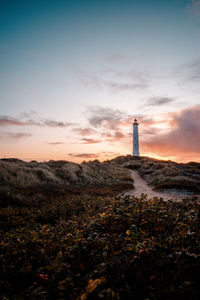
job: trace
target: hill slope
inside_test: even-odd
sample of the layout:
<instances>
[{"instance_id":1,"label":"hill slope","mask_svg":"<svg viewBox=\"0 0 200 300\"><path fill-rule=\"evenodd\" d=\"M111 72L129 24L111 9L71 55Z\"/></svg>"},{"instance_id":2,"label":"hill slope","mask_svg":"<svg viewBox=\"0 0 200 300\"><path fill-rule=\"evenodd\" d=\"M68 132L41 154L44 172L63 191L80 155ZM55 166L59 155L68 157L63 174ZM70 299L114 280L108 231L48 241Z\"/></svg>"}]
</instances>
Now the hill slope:
<instances>
[{"instance_id":1,"label":"hill slope","mask_svg":"<svg viewBox=\"0 0 200 300\"><path fill-rule=\"evenodd\" d=\"M200 163L193 162L187 163L178 163L171 161L163 161L154 159L147 157L120 156L110 162L130 169L137 170L142 177L147 181L149 185L153 186L157 190L174 189L179 190L183 190L192 192L196 193L200 193Z\"/></svg>"},{"instance_id":2,"label":"hill slope","mask_svg":"<svg viewBox=\"0 0 200 300\"><path fill-rule=\"evenodd\" d=\"M186 164L169 161L163 161L145 157L134 157L130 155L122 156L101 163L97 160L78 164L66 161L60 161L38 162L34 161L30 162L26 162L16 159L0 159L0 186L19 186L23 187L49 184L71 186L105 186L129 184L129 189L134 182L128 169L137 170L142 177L146 180L148 184L159 190L172 189L190 191L188 192L200 193L200 163L192 162Z\"/></svg>"},{"instance_id":3,"label":"hill slope","mask_svg":"<svg viewBox=\"0 0 200 300\"><path fill-rule=\"evenodd\" d=\"M16 159L0 159L0 185L13 185L28 186L40 184L45 184L49 183L56 184L63 184L67 185L71 184L76 185L102 185L100 184L108 185L125 182L132 182L132 179L128 170L117 164L113 164L106 162L101 163L97 160L90 162L79 164L71 162L63 161L35 162L37 161L27 162Z\"/></svg>"}]
</instances>

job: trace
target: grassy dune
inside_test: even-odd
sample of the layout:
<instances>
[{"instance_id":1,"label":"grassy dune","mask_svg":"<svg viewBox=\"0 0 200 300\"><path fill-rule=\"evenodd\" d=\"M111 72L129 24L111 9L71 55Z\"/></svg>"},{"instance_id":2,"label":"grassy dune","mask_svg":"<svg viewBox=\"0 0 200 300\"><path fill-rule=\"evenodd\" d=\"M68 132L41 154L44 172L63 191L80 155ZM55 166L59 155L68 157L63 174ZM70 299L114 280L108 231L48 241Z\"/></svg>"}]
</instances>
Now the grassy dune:
<instances>
[{"instance_id":1,"label":"grassy dune","mask_svg":"<svg viewBox=\"0 0 200 300\"><path fill-rule=\"evenodd\" d=\"M192 162L184 164L171 161L163 161L150 158L146 157L141 157L137 158L130 156L123 156L115 159L110 162L132 169L138 170L139 174L149 183L149 185L153 186L155 190L172 189L184 190L189 192L200 193L200 163Z\"/></svg>"},{"instance_id":2,"label":"grassy dune","mask_svg":"<svg viewBox=\"0 0 200 300\"><path fill-rule=\"evenodd\" d=\"M28 163L17 159L4 159L0 160L0 186L35 186L39 184L47 184L77 186L106 186L122 184L130 184L134 182L130 175L128 169L133 169L138 170L139 174L152 186L157 190L172 189L184 190L189 192L200 193L200 163L191 162L186 164L182 164L169 161L162 161L146 157L139 157L139 158L128 155L126 156L122 156L112 160L101 163L97 160L80 164L64 161L52 161L39 163L34 161Z\"/></svg>"},{"instance_id":3,"label":"grassy dune","mask_svg":"<svg viewBox=\"0 0 200 300\"><path fill-rule=\"evenodd\" d=\"M125 183L133 183L133 180L128 170L116 164L111 164L108 162L101 163L97 160L90 162L79 164L66 161L57 161L41 162L41 163L34 161L30 162L26 162L16 159L0 159L0 186L34 186L40 184L47 184L70 185L78 186L109 185Z\"/></svg>"}]
</instances>

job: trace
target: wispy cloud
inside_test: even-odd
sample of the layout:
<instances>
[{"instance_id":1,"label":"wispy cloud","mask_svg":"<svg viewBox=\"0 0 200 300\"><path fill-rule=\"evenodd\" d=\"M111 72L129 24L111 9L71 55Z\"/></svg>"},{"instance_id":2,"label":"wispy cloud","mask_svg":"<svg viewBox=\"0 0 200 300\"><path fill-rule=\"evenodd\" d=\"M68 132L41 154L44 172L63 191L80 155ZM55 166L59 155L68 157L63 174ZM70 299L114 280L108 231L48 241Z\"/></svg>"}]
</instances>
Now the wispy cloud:
<instances>
[{"instance_id":1,"label":"wispy cloud","mask_svg":"<svg viewBox=\"0 0 200 300\"><path fill-rule=\"evenodd\" d=\"M128 91L140 89L142 89L142 90L147 88L147 85L145 83L141 82L133 82L125 83L113 81L103 81L103 85L108 88L112 90L113 92Z\"/></svg>"},{"instance_id":2,"label":"wispy cloud","mask_svg":"<svg viewBox=\"0 0 200 300\"><path fill-rule=\"evenodd\" d=\"M178 75L181 79L181 81L185 84L190 83L188 84L198 83L199 85L200 77L200 57L197 58L192 60L180 66L179 67L176 71L176 75Z\"/></svg>"},{"instance_id":3,"label":"wispy cloud","mask_svg":"<svg viewBox=\"0 0 200 300\"><path fill-rule=\"evenodd\" d=\"M86 111L86 115L90 126L95 127L93 128L98 128L98 132L99 132L99 128L105 129L109 129L109 132L116 131L121 131L117 129L124 127L131 126L134 121L135 118L139 118L141 122L146 123L144 124L150 125L153 120L149 117L148 116L144 116L141 114L130 114L124 111L119 110L108 107L94 106L89 106Z\"/></svg>"},{"instance_id":4,"label":"wispy cloud","mask_svg":"<svg viewBox=\"0 0 200 300\"><path fill-rule=\"evenodd\" d=\"M186 8L186 9L189 13L193 15L198 16L200 15L200 0L190 0L189 4Z\"/></svg>"},{"instance_id":5,"label":"wispy cloud","mask_svg":"<svg viewBox=\"0 0 200 300\"><path fill-rule=\"evenodd\" d=\"M73 128L72 131L77 134L81 136L87 136L92 135L97 133L97 131L91 128L85 128L79 127L81 128Z\"/></svg>"},{"instance_id":6,"label":"wispy cloud","mask_svg":"<svg viewBox=\"0 0 200 300\"><path fill-rule=\"evenodd\" d=\"M49 127L53 127L51 128L60 127L67 127L76 125L75 123L67 122L63 122L49 119L39 120L28 119L26 120L16 118L8 116L0 116L0 126L30 126Z\"/></svg>"},{"instance_id":7,"label":"wispy cloud","mask_svg":"<svg viewBox=\"0 0 200 300\"><path fill-rule=\"evenodd\" d=\"M118 141L119 141L125 138L130 137L129 133L124 133L120 131L115 131L115 130L111 132L105 132L101 133L101 137L104 142L106 141L112 143Z\"/></svg>"},{"instance_id":8,"label":"wispy cloud","mask_svg":"<svg viewBox=\"0 0 200 300\"><path fill-rule=\"evenodd\" d=\"M145 102L145 106L163 106L163 105L171 103L175 101L176 99L169 97L153 97L149 99L148 99L146 103Z\"/></svg>"},{"instance_id":9,"label":"wispy cloud","mask_svg":"<svg viewBox=\"0 0 200 300\"><path fill-rule=\"evenodd\" d=\"M62 127L60 128L65 127L73 126L76 124L74 123L68 122L64 122L52 120L44 120L41 122L41 126L45 126L54 128L57 127Z\"/></svg>"},{"instance_id":10,"label":"wispy cloud","mask_svg":"<svg viewBox=\"0 0 200 300\"><path fill-rule=\"evenodd\" d=\"M119 152L115 152L109 151L108 152L104 151L100 153L102 154L101 155L104 157L109 157L107 158L116 157L120 155L120 153Z\"/></svg>"},{"instance_id":11,"label":"wispy cloud","mask_svg":"<svg viewBox=\"0 0 200 300\"><path fill-rule=\"evenodd\" d=\"M34 117L38 117L39 115L36 111L32 110L28 112L24 112L20 113L20 118L25 119L32 119Z\"/></svg>"},{"instance_id":12,"label":"wispy cloud","mask_svg":"<svg viewBox=\"0 0 200 300\"><path fill-rule=\"evenodd\" d=\"M69 153L68 155L73 158L78 158L89 159L102 158L106 158L106 159L118 156L121 154L119 153L110 151L106 152L107 151L103 151L99 153Z\"/></svg>"},{"instance_id":13,"label":"wispy cloud","mask_svg":"<svg viewBox=\"0 0 200 300\"><path fill-rule=\"evenodd\" d=\"M71 153L67 154L71 157L78 158L92 158L90 159L94 158L98 158L99 156L99 154L91 153Z\"/></svg>"},{"instance_id":14,"label":"wispy cloud","mask_svg":"<svg viewBox=\"0 0 200 300\"><path fill-rule=\"evenodd\" d=\"M1 138L12 139L16 140L28 138L32 136L32 134L28 133L15 133L5 132L7 133L2 133L0 134Z\"/></svg>"},{"instance_id":15,"label":"wispy cloud","mask_svg":"<svg viewBox=\"0 0 200 300\"><path fill-rule=\"evenodd\" d=\"M81 141L82 144L92 144L101 143L101 140L100 139L86 138L82 138Z\"/></svg>"},{"instance_id":16,"label":"wispy cloud","mask_svg":"<svg viewBox=\"0 0 200 300\"><path fill-rule=\"evenodd\" d=\"M84 85L91 87L95 89L107 89L114 93L119 92L129 91L140 90L145 90L149 88L149 84L147 80L145 80L139 76L134 76L128 72L130 76L127 76L127 72L122 72L120 77L118 74L111 70L108 71L110 72L107 71L102 74L95 75L93 74L88 74L85 72L79 71L79 76ZM112 76L107 76L110 75Z\"/></svg>"},{"instance_id":17,"label":"wispy cloud","mask_svg":"<svg viewBox=\"0 0 200 300\"><path fill-rule=\"evenodd\" d=\"M53 145L62 145L66 143L62 142L47 142L48 144Z\"/></svg>"},{"instance_id":18,"label":"wispy cloud","mask_svg":"<svg viewBox=\"0 0 200 300\"><path fill-rule=\"evenodd\" d=\"M115 110L115 109L98 106L89 106L86 113L88 118L89 124L94 127L97 128L103 125L109 127L110 129L114 129L121 119L122 120L124 117L125 113L119 110Z\"/></svg>"},{"instance_id":19,"label":"wispy cloud","mask_svg":"<svg viewBox=\"0 0 200 300\"><path fill-rule=\"evenodd\" d=\"M76 134L75 139L77 142L75 143L88 144L94 144L101 143L101 139L97 138L99 134L98 131L90 127L84 127L86 128L79 127L75 127L77 128L72 128L72 132Z\"/></svg>"},{"instance_id":20,"label":"wispy cloud","mask_svg":"<svg viewBox=\"0 0 200 300\"><path fill-rule=\"evenodd\" d=\"M25 122L15 118L7 116L0 116L0 126L12 126L12 125L17 126L21 126L28 125Z\"/></svg>"}]
</instances>

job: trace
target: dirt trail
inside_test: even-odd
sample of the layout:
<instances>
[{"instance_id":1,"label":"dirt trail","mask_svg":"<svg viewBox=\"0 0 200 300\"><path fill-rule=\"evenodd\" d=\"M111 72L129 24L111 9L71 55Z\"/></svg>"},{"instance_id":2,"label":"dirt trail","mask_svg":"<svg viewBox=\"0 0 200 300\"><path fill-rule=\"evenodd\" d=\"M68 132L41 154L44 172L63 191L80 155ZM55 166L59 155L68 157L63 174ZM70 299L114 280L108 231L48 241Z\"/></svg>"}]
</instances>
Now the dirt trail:
<instances>
[{"instance_id":1,"label":"dirt trail","mask_svg":"<svg viewBox=\"0 0 200 300\"><path fill-rule=\"evenodd\" d=\"M151 186L149 186L145 180L141 178L137 171L131 170L132 178L133 176L134 182L135 190L128 192L129 195L132 195L136 197L140 197L142 193L148 195L148 198L151 198L156 197L161 198L161 197L166 201L172 199L178 201L180 201L185 198L190 197L191 199L191 196L193 197L195 195L186 195L188 194L173 191L173 192L168 193L164 192L159 192L153 191ZM199 201L200 199L200 195L196 195L198 199Z\"/></svg>"}]
</instances>

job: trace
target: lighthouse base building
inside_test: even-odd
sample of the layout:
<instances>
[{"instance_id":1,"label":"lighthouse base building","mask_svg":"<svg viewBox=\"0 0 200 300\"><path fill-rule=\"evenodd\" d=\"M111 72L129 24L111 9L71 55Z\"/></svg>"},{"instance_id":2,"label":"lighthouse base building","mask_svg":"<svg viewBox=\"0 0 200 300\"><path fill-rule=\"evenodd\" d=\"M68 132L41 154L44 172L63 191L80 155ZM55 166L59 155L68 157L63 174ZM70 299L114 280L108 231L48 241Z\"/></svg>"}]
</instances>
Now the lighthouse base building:
<instances>
[{"instance_id":1,"label":"lighthouse base building","mask_svg":"<svg viewBox=\"0 0 200 300\"><path fill-rule=\"evenodd\" d=\"M139 155L139 138L138 125L139 125L136 119L135 118L133 125L133 156L134 156L138 157Z\"/></svg>"}]
</instances>

